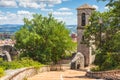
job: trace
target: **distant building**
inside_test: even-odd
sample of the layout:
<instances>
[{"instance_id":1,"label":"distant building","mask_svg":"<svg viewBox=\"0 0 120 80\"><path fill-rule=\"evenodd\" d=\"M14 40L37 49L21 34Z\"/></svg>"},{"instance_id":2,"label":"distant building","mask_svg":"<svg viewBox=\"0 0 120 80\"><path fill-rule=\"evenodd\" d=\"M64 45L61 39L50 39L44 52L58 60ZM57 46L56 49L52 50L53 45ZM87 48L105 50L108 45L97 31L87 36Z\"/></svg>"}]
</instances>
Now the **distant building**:
<instances>
[{"instance_id":1,"label":"distant building","mask_svg":"<svg viewBox=\"0 0 120 80\"><path fill-rule=\"evenodd\" d=\"M0 39L10 39L12 35L11 33L0 33Z\"/></svg>"},{"instance_id":2,"label":"distant building","mask_svg":"<svg viewBox=\"0 0 120 80\"><path fill-rule=\"evenodd\" d=\"M6 45L15 46L13 45L17 42L15 40L7 39L3 40L0 40L0 46Z\"/></svg>"},{"instance_id":3,"label":"distant building","mask_svg":"<svg viewBox=\"0 0 120 80\"><path fill-rule=\"evenodd\" d=\"M77 42L77 34L76 33L72 33L71 36L71 37L73 41L73 42Z\"/></svg>"}]
</instances>

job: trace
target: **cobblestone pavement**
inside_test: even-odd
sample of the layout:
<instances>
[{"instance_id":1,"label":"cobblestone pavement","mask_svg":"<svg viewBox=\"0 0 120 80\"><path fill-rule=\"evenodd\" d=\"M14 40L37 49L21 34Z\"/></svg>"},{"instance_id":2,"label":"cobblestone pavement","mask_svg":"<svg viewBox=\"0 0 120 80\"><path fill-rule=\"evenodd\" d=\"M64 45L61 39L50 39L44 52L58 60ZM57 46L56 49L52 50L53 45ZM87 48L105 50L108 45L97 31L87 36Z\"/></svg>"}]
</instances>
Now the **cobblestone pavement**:
<instances>
[{"instance_id":1,"label":"cobblestone pavement","mask_svg":"<svg viewBox=\"0 0 120 80\"><path fill-rule=\"evenodd\" d=\"M28 80L94 80L96 79L91 79L86 77L85 74L86 72L85 71L81 71L73 70L66 69L65 71L53 71L40 73L34 76L27 79Z\"/></svg>"}]
</instances>

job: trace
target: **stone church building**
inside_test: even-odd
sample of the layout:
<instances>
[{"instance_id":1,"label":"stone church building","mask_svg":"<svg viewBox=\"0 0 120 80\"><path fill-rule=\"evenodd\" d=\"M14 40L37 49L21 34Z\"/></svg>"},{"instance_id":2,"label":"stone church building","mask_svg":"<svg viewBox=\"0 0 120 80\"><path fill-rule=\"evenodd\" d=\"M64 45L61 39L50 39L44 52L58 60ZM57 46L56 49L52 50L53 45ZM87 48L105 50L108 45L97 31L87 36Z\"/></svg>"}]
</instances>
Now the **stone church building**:
<instances>
[{"instance_id":1,"label":"stone church building","mask_svg":"<svg viewBox=\"0 0 120 80\"><path fill-rule=\"evenodd\" d=\"M89 20L90 17L92 13L95 9L95 8L87 4L85 4L77 8L77 51L76 55L80 55L78 59L78 56L75 56L71 62L71 69L78 69L82 67L83 69L84 66L88 66L94 61L95 57L95 55L92 55L92 48L87 46L87 45L82 43L83 39L84 41L84 35L83 37L85 26L90 23Z\"/></svg>"}]
</instances>

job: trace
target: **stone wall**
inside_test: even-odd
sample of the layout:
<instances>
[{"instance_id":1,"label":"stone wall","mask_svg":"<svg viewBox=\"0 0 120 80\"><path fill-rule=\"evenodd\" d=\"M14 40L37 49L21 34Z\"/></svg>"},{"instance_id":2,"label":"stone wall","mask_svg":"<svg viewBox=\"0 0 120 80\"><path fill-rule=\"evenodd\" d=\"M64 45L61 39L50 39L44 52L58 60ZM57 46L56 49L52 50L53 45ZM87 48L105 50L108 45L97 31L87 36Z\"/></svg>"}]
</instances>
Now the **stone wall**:
<instances>
[{"instance_id":1,"label":"stone wall","mask_svg":"<svg viewBox=\"0 0 120 80\"><path fill-rule=\"evenodd\" d=\"M91 78L104 79L110 80L108 79L113 80L120 80L120 70L110 70L112 71L108 71L94 72L90 72L90 71L86 73L86 76Z\"/></svg>"},{"instance_id":2,"label":"stone wall","mask_svg":"<svg viewBox=\"0 0 120 80\"><path fill-rule=\"evenodd\" d=\"M13 70L7 70L6 72L6 76L5 76L1 78L0 79L1 80L23 80L29 77L36 75L38 73L48 71L50 70L49 67L45 66L46 67L42 67L39 69L37 69L33 67L29 68L24 68Z\"/></svg>"}]
</instances>

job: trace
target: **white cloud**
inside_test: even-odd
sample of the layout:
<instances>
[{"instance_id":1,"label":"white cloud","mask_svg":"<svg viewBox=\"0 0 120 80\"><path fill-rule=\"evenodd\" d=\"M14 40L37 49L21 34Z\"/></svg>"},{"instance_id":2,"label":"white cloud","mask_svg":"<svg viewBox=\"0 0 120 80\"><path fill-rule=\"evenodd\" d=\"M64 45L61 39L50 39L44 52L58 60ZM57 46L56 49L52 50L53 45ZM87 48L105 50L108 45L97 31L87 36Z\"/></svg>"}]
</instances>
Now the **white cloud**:
<instances>
[{"instance_id":1,"label":"white cloud","mask_svg":"<svg viewBox=\"0 0 120 80\"><path fill-rule=\"evenodd\" d=\"M51 13L56 16L64 16L66 15L69 16L74 14L71 12L58 12L56 11Z\"/></svg>"},{"instance_id":2,"label":"white cloud","mask_svg":"<svg viewBox=\"0 0 120 80\"><path fill-rule=\"evenodd\" d=\"M65 1L69 1L67 0L62 0Z\"/></svg>"},{"instance_id":3,"label":"white cloud","mask_svg":"<svg viewBox=\"0 0 120 80\"><path fill-rule=\"evenodd\" d=\"M72 17L68 16L70 17L65 16L67 17L55 17L58 21L62 21L66 23L64 24L70 25L77 24L77 20L75 16L70 16Z\"/></svg>"},{"instance_id":4,"label":"white cloud","mask_svg":"<svg viewBox=\"0 0 120 80\"><path fill-rule=\"evenodd\" d=\"M31 15L35 13L27 11L23 10L20 10L22 11L17 11L17 14L20 15Z\"/></svg>"},{"instance_id":5,"label":"white cloud","mask_svg":"<svg viewBox=\"0 0 120 80\"><path fill-rule=\"evenodd\" d=\"M66 8L64 7L57 10L62 11L70 11L72 9L68 8Z\"/></svg>"},{"instance_id":6,"label":"white cloud","mask_svg":"<svg viewBox=\"0 0 120 80\"><path fill-rule=\"evenodd\" d=\"M96 7L96 11L97 10L100 8L96 5L92 5L95 9Z\"/></svg>"},{"instance_id":7,"label":"white cloud","mask_svg":"<svg viewBox=\"0 0 120 80\"><path fill-rule=\"evenodd\" d=\"M56 17L57 20L62 21L65 19L62 17Z\"/></svg>"},{"instance_id":8,"label":"white cloud","mask_svg":"<svg viewBox=\"0 0 120 80\"><path fill-rule=\"evenodd\" d=\"M32 19L33 18L32 15L33 14L35 13L33 12L22 10L19 11L16 12L18 13L5 12L1 12L0 10L0 24L23 24L23 18L25 17L29 19ZM77 22L76 19L76 15L72 15L74 14L71 12L58 12L57 11L53 12L54 14L53 15L57 20L65 22L67 24L75 24ZM52 9L42 9L42 10L46 11L50 11L51 10L52 13Z\"/></svg>"},{"instance_id":9,"label":"white cloud","mask_svg":"<svg viewBox=\"0 0 120 80\"><path fill-rule=\"evenodd\" d=\"M46 2L44 3L53 4L61 4L62 2L62 0L43 0Z\"/></svg>"},{"instance_id":10,"label":"white cloud","mask_svg":"<svg viewBox=\"0 0 120 80\"><path fill-rule=\"evenodd\" d=\"M15 0L0 0L0 7L17 7L17 4Z\"/></svg>"},{"instance_id":11,"label":"white cloud","mask_svg":"<svg viewBox=\"0 0 120 80\"><path fill-rule=\"evenodd\" d=\"M46 6L46 4L42 3L39 4L35 2L30 2L24 1L26 2L20 2L19 5L21 7L28 8L26 7L31 8L37 8L35 9L40 8L45 8Z\"/></svg>"},{"instance_id":12,"label":"white cloud","mask_svg":"<svg viewBox=\"0 0 120 80\"><path fill-rule=\"evenodd\" d=\"M34 3L28 3L23 2L19 3L19 6L23 7L27 8L25 7L32 8L38 8L40 6L38 4Z\"/></svg>"},{"instance_id":13,"label":"white cloud","mask_svg":"<svg viewBox=\"0 0 120 80\"><path fill-rule=\"evenodd\" d=\"M59 21L61 21L66 22L64 23L68 25L69 23L69 25L72 24L76 24L77 23L77 19L76 15L73 15L73 12L67 11L56 11L52 12L53 16Z\"/></svg>"},{"instance_id":14,"label":"white cloud","mask_svg":"<svg viewBox=\"0 0 120 80\"><path fill-rule=\"evenodd\" d=\"M54 5L59 4L60 4L65 0L18 0L19 6L23 7L27 8L25 7L34 8L41 8L50 7L54 7Z\"/></svg>"},{"instance_id":15,"label":"white cloud","mask_svg":"<svg viewBox=\"0 0 120 80\"><path fill-rule=\"evenodd\" d=\"M4 12L0 11L0 15Z\"/></svg>"},{"instance_id":16,"label":"white cloud","mask_svg":"<svg viewBox=\"0 0 120 80\"><path fill-rule=\"evenodd\" d=\"M54 5L52 4L48 4L48 7L54 7Z\"/></svg>"},{"instance_id":17,"label":"white cloud","mask_svg":"<svg viewBox=\"0 0 120 80\"><path fill-rule=\"evenodd\" d=\"M42 0L49 5L47 6L50 7L54 7L55 4L60 4L64 1L69 1L67 0Z\"/></svg>"},{"instance_id":18,"label":"white cloud","mask_svg":"<svg viewBox=\"0 0 120 80\"><path fill-rule=\"evenodd\" d=\"M2 12L4 14L0 14L0 24L23 24L23 20L25 17L29 19L32 19L32 14L34 14L34 12L31 12L22 10L20 11L16 12L18 13L5 12L4 13Z\"/></svg>"},{"instance_id":19,"label":"white cloud","mask_svg":"<svg viewBox=\"0 0 120 80\"><path fill-rule=\"evenodd\" d=\"M6 20L8 18L4 16L0 16L0 20Z\"/></svg>"},{"instance_id":20,"label":"white cloud","mask_svg":"<svg viewBox=\"0 0 120 80\"><path fill-rule=\"evenodd\" d=\"M110 8L107 6L103 8L106 10L108 10Z\"/></svg>"},{"instance_id":21,"label":"white cloud","mask_svg":"<svg viewBox=\"0 0 120 80\"><path fill-rule=\"evenodd\" d=\"M52 12L54 10L52 9L47 9L43 8L42 10L41 8L41 11L45 11Z\"/></svg>"},{"instance_id":22,"label":"white cloud","mask_svg":"<svg viewBox=\"0 0 120 80\"><path fill-rule=\"evenodd\" d=\"M0 7L21 7L28 8L26 7L31 8L37 8L35 9L39 8L52 7L54 7L54 5L59 4L60 4L64 1L69 1L67 0L0 0Z\"/></svg>"},{"instance_id":23,"label":"white cloud","mask_svg":"<svg viewBox=\"0 0 120 80\"><path fill-rule=\"evenodd\" d=\"M42 9L45 8L47 5L44 3L40 3L39 6L41 7L38 7Z\"/></svg>"}]
</instances>

